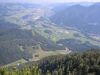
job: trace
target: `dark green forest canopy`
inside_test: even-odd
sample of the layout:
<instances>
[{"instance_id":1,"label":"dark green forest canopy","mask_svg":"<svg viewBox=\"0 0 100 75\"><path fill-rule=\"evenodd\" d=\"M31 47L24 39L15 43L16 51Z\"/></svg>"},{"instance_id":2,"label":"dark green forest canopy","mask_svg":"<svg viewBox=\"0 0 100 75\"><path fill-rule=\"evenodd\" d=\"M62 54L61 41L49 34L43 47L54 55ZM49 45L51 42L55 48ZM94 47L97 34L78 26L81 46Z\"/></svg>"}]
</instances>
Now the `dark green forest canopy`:
<instances>
[{"instance_id":1,"label":"dark green forest canopy","mask_svg":"<svg viewBox=\"0 0 100 75\"><path fill-rule=\"evenodd\" d=\"M39 61L38 60L38 64L34 64L32 65L31 63L31 66L28 62L27 66L25 65L23 66L26 66L19 69L18 67L13 67L12 69L2 68L0 70L0 74L3 75L100 75L100 51L96 51L98 50L94 51L90 51L82 53L77 53L66 55L53 56L47 57Z\"/></svg>"}]
</instances>

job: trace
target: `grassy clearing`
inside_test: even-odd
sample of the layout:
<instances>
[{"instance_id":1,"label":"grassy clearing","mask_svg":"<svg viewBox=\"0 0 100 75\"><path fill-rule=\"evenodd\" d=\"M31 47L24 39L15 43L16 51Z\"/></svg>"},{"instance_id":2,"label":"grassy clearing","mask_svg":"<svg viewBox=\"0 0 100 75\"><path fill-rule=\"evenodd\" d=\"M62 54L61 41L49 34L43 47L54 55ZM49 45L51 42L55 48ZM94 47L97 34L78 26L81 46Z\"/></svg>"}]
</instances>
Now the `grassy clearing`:
<instances>
[{"instance_id":1,"label":"grassy clearing","mask_svg":"<svg viewBox=\"0 0 100 75\"><path fill-rule=\"evenodd\" d=\"M28 62L27 61L23 59L20 59L20 60L13 62L9 64L2 66L4 67L15 66L21 64Z\"/></svg>"}]
</instances>

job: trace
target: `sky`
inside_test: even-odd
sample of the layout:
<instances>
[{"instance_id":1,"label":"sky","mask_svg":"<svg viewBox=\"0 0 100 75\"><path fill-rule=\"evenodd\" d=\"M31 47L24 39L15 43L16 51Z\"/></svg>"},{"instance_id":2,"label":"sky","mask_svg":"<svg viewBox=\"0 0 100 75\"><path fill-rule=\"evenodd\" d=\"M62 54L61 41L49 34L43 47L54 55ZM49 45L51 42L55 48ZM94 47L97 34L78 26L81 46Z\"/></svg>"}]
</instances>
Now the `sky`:
<instances>
[{"instance_id":1,"label":"sky","mask_svg":"<svg viewBox=\"0 0 100 75\"><path fill-rule=\"evenodd\" d=\"M100 0L0 0L0 2L13 2L17 3L15 2L20 3L59 3L72 2L100 2Z\"/></svg>"}]
</instances>

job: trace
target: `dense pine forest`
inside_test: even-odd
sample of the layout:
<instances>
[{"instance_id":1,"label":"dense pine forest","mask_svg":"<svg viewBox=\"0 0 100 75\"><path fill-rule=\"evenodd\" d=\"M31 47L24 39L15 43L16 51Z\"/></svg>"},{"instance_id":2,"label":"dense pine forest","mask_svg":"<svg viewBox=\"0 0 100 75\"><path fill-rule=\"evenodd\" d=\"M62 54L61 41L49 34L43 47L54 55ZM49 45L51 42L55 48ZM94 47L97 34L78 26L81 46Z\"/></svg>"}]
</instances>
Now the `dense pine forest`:
<instances>
[{"instance_id":1,"label":"dense pine forest","mask_svg":"<svg viewBox=\"0 0 100 75\"><path fill-rule=\"evenodd\" d=\"M28 64L28 66L24 65L24 67L22 67L18 66L21 68L16 67L10 68L1 68L0 71L0 75L100 75L100 52L96 50L97 51L90 51L82 53L76 53L67 55L63 55L53 56L47 57L39 61L37 62L39 63L31 64L32 65Z\"/></svg>"}]
</instances>

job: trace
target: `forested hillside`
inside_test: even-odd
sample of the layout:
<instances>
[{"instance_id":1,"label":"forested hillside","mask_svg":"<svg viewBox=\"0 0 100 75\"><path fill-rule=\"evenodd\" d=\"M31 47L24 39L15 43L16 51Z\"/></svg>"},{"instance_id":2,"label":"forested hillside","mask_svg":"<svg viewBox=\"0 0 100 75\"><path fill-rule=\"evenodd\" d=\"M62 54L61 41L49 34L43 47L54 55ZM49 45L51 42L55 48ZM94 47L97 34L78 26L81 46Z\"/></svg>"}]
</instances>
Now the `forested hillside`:
<instances>
[{"instance_id":1,"label":"forested hillside","mask_svg":"<svg viewBox=\"0 0 100 75\"><path fill-rule=\"evenodd\" d=\"M32 64L27 64L27 67L25 64L24 67L16 66L12 68L10 67L9 69L5 68L1 68L0 70L0 74L3 75L100 75L100 51L96 50L92 49L94 50L87 51L89 52L80 53L76 53L68 55L65 55L53 56L45 58L40 61L38 61L38 62L34 64L34 61L33 63L33 67Z\"/></svg>"},{"instance_id":2,"label":"forested hillside","mask_svg":"<svg viewBox=\"0 0 100 75\"><path fill-rule=\"evenodd\" d=\"M69 6L65 6L65 4L61 5L60 5L57 7L53 9L56 13L55 14L51 16L51 20L55 23L57 23L59 25L66 27L72 27L76 28L85 34L89 34L87 35L92 34L98 34L99 36L100 28L99 30L100 26L100 17L98 16L100 12L99 7L100 9L100 3L97 3L93 4L89 6L85 6L81 4L76 4ZM59 18L59 22L58 20Z\"/></svg>"}]
</instances>

